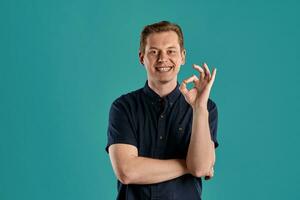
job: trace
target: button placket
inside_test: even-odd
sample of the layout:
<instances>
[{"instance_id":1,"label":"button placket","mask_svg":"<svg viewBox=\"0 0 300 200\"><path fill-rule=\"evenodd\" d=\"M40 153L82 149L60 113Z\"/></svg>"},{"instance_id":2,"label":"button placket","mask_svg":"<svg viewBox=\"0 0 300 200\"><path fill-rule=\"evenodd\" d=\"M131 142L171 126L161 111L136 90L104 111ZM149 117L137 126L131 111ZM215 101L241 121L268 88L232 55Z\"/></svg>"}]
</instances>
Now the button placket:
<instances>
[{"instance_id":1,"label":"button placket","mask_svg":"<svg viewBox=\"0 0 300 200\"><path fill-rule=\"evenodd\" d=\"M160 112L161 110L158 120L158 124L157 129L158 127L157 134L157 156L160 158L162 158L165 150L166 134L166 115L167 111L168 103L166 100L162 99L162 100L158 102L160 102Z\"/></svg>"},{"instance_id":2,"label":"button placket","mask_svg":"<svg viewBox=\"0 0 300 200\"><path fill-rule=\"evenodd\" d=\"M165 123L164 114L161 114L159 119L158 122L158 136L160 141L162 141L164 138L165 127Z\"/></svg>"}]
</instances>

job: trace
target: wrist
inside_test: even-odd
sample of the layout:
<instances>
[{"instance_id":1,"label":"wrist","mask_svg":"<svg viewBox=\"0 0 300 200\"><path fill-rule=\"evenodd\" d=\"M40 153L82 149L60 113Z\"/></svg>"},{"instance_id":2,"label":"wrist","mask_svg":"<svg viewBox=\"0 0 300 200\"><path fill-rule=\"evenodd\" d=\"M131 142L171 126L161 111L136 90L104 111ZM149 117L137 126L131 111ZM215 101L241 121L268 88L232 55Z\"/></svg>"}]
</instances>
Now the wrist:
<instances>
[{"instance_id":1,"label":"wrist","mask_svg":"<svg viewBox=\"0 0 300 200\"><path fill-rule=\"evenodd\" d=\"M207 105L196 105L192 107L194 113L208 113Z\"/></svg>"},{"instance_id":2,"label":"wrist","mask_svg":"<svg viewBox=\"0 0 300 200\"><path fill-rule=\"evenodd\" d=\"M198 99L196 99L193 104L192 106L193 110L203 110L207 109L208 100Z\"/></svg>"}]
</instances>

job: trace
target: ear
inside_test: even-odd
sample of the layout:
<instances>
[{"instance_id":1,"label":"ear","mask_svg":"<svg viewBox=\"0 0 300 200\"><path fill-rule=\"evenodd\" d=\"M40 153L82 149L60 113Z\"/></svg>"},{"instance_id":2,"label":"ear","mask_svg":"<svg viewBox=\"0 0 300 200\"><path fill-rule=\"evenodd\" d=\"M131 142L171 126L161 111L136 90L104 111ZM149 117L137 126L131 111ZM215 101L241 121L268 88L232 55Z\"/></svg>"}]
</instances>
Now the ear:
<instances>
[{"instance_id":1,"label":"ear","mask_svg":"<svg viewBox=\"0 0 300 200\"><path fill-rule=\"evenodd\" d=\"M182 65L186 64L185 63L186 57L186 49L183 49L181 53L182 61Z\"/></svg>"},{"instance_id":2,"label":"ear","mask_svg":"<svg viewBox=\"0 0 300 200\"><path fill-rule=\"evenodd\" d=\"M142 65L144 65L143 61L144 57L144 55L140 50L139 52L139 60Z\"/></svg>"}]
</instances>

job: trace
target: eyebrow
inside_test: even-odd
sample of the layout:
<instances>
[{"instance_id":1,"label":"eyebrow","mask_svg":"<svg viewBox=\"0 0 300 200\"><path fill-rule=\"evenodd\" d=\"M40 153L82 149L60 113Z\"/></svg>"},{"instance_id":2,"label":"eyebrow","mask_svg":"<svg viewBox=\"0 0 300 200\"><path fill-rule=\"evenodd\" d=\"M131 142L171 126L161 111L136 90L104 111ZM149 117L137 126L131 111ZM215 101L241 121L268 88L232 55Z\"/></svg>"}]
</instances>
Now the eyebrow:
<instances>
[{"instance_id":1,"label":"eyebrow","mask_svg":"<svg viewBox=\"0 0 300 200\"><path fill-rule=\"evenodd\" d=\"M174 46L171 46L167 47L167 49L176 49L176 47ZM160 48L154 47L149 47L149 49L158 49Z\"/></svg>"}]
</instances>

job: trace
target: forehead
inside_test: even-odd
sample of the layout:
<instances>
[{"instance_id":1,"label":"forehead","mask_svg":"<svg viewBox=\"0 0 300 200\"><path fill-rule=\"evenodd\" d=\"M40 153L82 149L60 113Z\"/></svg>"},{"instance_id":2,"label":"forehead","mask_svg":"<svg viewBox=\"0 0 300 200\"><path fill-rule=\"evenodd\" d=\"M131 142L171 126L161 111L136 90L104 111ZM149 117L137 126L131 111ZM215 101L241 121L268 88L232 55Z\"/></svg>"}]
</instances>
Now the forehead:
<instances>
[{"instance_id":1,"label":"forehead","mask_svg":"<svg viewBox=\"0 0 300 200\"><path fill-rule=\"evenodd\" d=\"M179 39L177 33L173 31L166 31L168 32L152 33L147 37L146 42L146 48L154 47L159 48L166 48L170 46L180 47L179 43Z\"/></svg>"}]
</instances>

